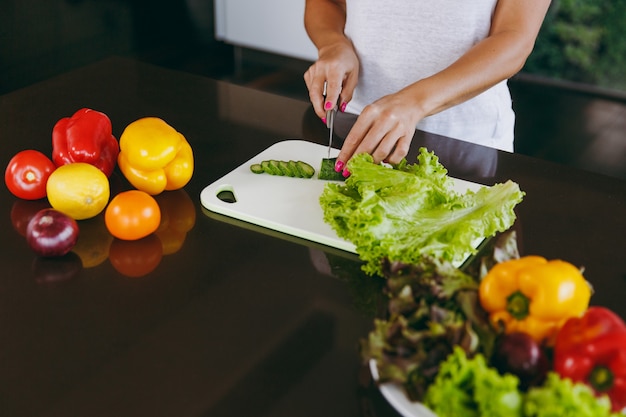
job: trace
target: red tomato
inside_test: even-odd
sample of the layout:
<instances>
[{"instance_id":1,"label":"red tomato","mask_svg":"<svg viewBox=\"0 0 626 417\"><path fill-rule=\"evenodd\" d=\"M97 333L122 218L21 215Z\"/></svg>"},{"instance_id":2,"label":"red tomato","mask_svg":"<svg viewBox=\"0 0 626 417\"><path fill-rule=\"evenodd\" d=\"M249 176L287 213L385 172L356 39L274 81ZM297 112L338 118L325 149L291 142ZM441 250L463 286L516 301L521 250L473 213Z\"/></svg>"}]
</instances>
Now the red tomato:
<instances>
[{"instance_id":1,"label":"red tomato","mask_svg":"<svg viewBox=\"0 0 626 417\"><path fill-rule=\"evenodd\" d=\"M105 212L105 223L107 228L112 235L123 240L137 240L147 236L156 231L159 226L161 218L161 214L159 206L154 197L143 191L135 190L130 190L119 193L111 200Z\"/></svg>"},{"instance_id":2,"label":"red tomato","mask_svg":"<svg viewBox=\"0 0 626 417\"><path fill-rule=\"evenodd\" d=\"M30 200L37 200L46 197L46 184L49 176L54 171L56 167L49 157L36 150L25 150L19 152L10 160L5 172L5 182L10 192L19 198Z\"/></svg>"}]
</instances>

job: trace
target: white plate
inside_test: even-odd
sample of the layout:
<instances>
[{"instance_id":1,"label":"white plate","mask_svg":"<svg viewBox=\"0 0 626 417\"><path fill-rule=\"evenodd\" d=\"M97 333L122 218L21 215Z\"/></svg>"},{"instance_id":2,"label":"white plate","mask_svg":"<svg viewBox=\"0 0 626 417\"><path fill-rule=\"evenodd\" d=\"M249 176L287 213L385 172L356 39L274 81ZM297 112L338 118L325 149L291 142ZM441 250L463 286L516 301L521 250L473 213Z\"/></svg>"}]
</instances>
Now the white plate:
<instances>
[{"instance_id":1,"label":"white plate","mask_svg":"<svg viewBox=\"0 0 626 417\"><path fill-rule=\"evenodd\" d=\"M393 383L378 383L379 377L375 359L371 359L369 363L370 371L380 390L385 399L391 404L393 408L397 411L404 417L437 417L435 413L421 403L411 401L406 394L405 390L399 384Z\"/></svg>"}]
</instances>

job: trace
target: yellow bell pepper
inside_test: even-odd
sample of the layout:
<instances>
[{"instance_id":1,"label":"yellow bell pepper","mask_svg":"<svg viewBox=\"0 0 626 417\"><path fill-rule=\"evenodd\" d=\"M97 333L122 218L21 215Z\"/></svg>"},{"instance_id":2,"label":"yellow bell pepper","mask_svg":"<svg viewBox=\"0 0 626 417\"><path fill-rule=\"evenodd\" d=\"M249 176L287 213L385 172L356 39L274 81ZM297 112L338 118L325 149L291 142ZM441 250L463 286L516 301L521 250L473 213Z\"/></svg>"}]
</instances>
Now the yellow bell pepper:
<instances>
[{"instance_id":1,"label":"yellow bell pepper","mask_svg":"<svg viewBox=\"0 0 626 417\"><path fill-rule=\"evenodd\" d=\"M120 151L118 158L118 165L126 179L136 188L155 196L165 190L175 190L184 187L192 177L194 166L193 151L184 136L160 118L152 117L146 117L133 122L126 127L119 139Z\"/></svg>"},{"instance_id":2,"label":"yellow bell pepper","mask_svg":"<svg viewBox=\"0 0 626 417\"><path fill-rule=\"evenodd\" d=\"M480 303L489 314L490 320L495 327L504 326L505 332L525 332L538 342L552 343L557 332L568 318L582 315L588 307L591 294L591 288L579 269L569 263L559 260L547 261L544 257L534 256L527 256L521 258L496 264L481 281L479 288Z\"/></svg>"}]
</instances>

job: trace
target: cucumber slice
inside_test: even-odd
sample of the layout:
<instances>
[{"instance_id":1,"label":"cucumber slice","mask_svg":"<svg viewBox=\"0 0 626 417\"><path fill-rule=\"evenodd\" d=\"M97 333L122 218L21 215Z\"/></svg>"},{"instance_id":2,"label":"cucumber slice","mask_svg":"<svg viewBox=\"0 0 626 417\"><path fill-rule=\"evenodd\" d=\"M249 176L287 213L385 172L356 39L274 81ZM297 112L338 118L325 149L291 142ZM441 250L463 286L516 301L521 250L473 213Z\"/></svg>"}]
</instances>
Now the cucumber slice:
<instances>
[{"instance_id":1,"label":"cucumber slice","mask_svg":"<svg viewBox=\"0 0 626 417\"><path fill-rule=\"evenodd\" d=\"M273 175L273 171L270 167L270 163L269 160L265 160L261 162L261 165L263 169L263 172Z\"/></svg>"},{"instance_id":2,"label":"cucumber slice","mask_svg":"<svg viewBox=\"0 0 626 417\"><path fill-rule=\"evenodd\" d=\"M278 165L280 170L283 175L291 177L295 177L295 173L293 172L289 166L289 163L286 161L278 161Z\"/></svg>"},{"instance_id":3,"label":"cucumber slice","mask_svg":"<svg viewBox=\"0 0 626 417\"><path fill-rule=\"evenodd\" d=\"M271 171L270 173L274 175L278 175L283 176L285 175L282 173L277 160L269 160L269 167Z\"/></svg>"},{"instance_id":4,"label":"cucumber slice","mask_svg":"<svg viewBox=\"0 0 626 417\"><path fill-rule=\"evenodd\" d=\"M290 169L293 174L294 178L295 177L303 178L302 177L300 173L300 170L298 169L297 162L293 160L289 160L288 163Z\"/></svg>"},{"instance_id":5,"label":"cucumber slice","mask_svg":"<svg viewBox=\"0 0 626 417\"><path fill-rule=\"evenodd\" d=\"M250 167L250 169L253 173L258 174L264 173L265 172L261 164L252 164Z\"/></svg>"},{"instance_id":6,"label":"cucumber slice","mask_svg":"<svg viewBox=\"0 0 626 417\"><path fill-rule=\"evenodd\" d=\"M312 178L315 173L315 169L310 165L305 162L301 161L297 161L297 166L303 178Z\"/></svg>"}]
</instances>

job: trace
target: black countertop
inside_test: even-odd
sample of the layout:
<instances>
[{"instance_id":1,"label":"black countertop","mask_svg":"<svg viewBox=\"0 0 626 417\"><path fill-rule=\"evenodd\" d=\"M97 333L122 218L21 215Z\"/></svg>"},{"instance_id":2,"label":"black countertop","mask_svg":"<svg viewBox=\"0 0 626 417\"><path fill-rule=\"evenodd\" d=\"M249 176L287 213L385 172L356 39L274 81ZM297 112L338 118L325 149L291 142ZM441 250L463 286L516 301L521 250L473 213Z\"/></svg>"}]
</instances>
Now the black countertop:
<instances>
[{"instance_id":1,"label":"black countertop","mask_svg":"<svg viewBox=\"0 0 626 417\"><path fill-rule=\"evenodd\" d=\"M30 148L51 154L51 130L57 120L87 106L109 115L116 138L129 123L144 116L159 116L184 134L194 148L196 167L192 181L182 190L167 195L176 217L194 226L155 258L151 239L124 246L107 235L100 216L81 225L85 246L80 253L83 267L68 280L61 279L76 264L43 262L32 253L20 232L20 216L41 206L42 202L22 202L0 186L0 225L3 229L0 288L0 416L62 416L324 416L397 415L376 390L359 358L358 343L372 328L381 281L361 274L354 256L208 216L198 197L204 187L279 140L296 138L324 143L328 131L313 113L308 103L120 58L112 58L0 97L0 160L4 167L16 152ZM432 148L453 176L487 184L514 179L527 194L517 209L516 227L521 253L563 259L585 268L585 275L595 288L591 303L605 305L626 318L626 255L626 181L453 140L418 133L413 145ZM345 274L330 273L340 263ZM338 120L338 134L349 119ZM125 184L117 173L118 188Z\"/></svg>"}]
</instances>

